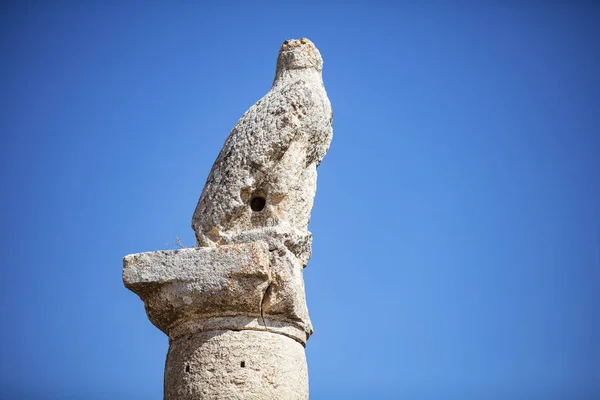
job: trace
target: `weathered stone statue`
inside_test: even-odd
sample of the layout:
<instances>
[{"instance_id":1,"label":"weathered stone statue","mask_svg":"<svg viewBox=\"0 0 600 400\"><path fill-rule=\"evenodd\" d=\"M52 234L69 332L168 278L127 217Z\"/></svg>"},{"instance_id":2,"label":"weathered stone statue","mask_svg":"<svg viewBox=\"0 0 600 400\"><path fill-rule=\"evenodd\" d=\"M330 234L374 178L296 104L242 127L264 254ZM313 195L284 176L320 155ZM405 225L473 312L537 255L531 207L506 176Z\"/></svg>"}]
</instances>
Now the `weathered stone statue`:
<instances>
[{"instance_id":1,"label":"weathered stone statue","mask_svg":"<svg viewBox=\"0 0 600 400\"><path fill-rule=\"evenodd\" d=\"M165 399L308 399L308 378L304 347L312 329L305 301L303 271L311 255L311 233L307 230L316 189L316 169L328 149L332 136L332 110L322 82L322 59L316 47L307 39L287 40L280 49L274 83L270 91L243 115L231 132L210 173L193 216L192 226L195 231L198 248L135 254L125 257L123 276L126 287L142 297L150 321L168 335L170 345L165 368Z\"/></svg>"},{"instance_id":2,"label":"weathered stone statue","mask_svg":"<svg viewBox=\"0 0 600 400\"><path fill-rule=\"evenodd\" d=\"M274 247L286 247L305 264L310 257L311 237L307 229L316 189L316 169L328 149L332 136L332 110L322 82L322 61L319 51L308 39L286 41L282 46L278 58L276 74L272 89L243 115L230 134L210 173L193 217L192 227L195 231L199 246L211 246L260 240L266 240Z\"/></svg>"}]
</instances>

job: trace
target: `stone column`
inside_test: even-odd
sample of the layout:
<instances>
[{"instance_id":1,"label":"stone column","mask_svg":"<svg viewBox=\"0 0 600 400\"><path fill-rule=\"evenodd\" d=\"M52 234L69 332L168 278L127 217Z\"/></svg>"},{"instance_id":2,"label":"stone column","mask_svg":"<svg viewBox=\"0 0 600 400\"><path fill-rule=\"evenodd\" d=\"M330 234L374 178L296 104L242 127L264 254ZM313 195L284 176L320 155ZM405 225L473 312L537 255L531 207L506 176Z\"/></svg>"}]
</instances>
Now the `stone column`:
<instances>
[{"instance_id":1,"label":"stone column","mask_svg":"<svg viewBox=\"0 0 600 400\"><path fill-rule=\"evenodd\" d=\"M310 257L312 237L307 228L316 188L316 169L326 152L332 137L332 113L321 78L322 62L319 52L308 39L286 41L279 52L275 82L267 95L246 112L230 134L210 173L194 214L192 225L200 247L135 254L124 257L123 279L126 287L141 297L150 321L169 337L169 348L165 368L164 398L168 400L225 399L308 399L308 374L304 348L312 330L305 299L303 271Z\"/></svg>"}]
</instances>

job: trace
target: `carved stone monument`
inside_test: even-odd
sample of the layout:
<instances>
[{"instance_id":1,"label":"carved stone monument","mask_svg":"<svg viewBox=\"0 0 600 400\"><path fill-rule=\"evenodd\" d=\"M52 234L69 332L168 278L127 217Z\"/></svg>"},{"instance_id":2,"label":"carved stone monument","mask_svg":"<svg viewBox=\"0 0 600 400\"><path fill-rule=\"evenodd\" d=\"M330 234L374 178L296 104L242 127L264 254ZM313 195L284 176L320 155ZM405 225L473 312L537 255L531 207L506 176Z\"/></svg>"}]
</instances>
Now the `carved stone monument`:
<instances>
[{"instance_id":1,"label":"carved stone monument","mask_svg":"<svg viewBox=\"0 0 600 400\"><path fill-rule=\"evenodd\" d=\"M313 331L305 301L303 270L311 255L311 237L308 226L316 188L316 169L328 149L332 136L332 111L322 80L322 57L313 43L304 39L284 41L279 52L274 83L270 91L243 115L229 135L211 170L193 216L192 224L199 247L177 250L134 254L124 257L123 279L126 287L140 296L151 322L169 336L169 349L165 366L164 398L168 400L223 399L308 399L308 377L304 346Z\"/></svg>"}]
</instances>

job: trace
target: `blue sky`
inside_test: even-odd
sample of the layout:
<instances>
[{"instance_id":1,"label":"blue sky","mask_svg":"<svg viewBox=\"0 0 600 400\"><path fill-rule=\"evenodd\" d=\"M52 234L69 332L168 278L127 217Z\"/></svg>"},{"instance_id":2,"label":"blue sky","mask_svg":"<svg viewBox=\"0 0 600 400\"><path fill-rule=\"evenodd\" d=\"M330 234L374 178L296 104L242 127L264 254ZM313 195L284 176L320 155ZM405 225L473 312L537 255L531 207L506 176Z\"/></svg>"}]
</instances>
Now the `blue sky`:
<instances>
[{"instance_id":1,"label":"blue sky","mask_svg":"<svg viewBox=\"0 0 600 400\"><path fill-rule=\"evenodd\" d=\"M318 190L310 227L314 237L313 257L305 271L308 304L315 331L307 345L311 399L600 399L600 44L600 7L591 3L580 5L462 2L454 7L444 2L385 4L201 4L131 3L127 5L60 2L2 6L0 14L0 156L3 276L0 282L0 399L160 399L167 338L147 321L141 301L121 284L122 257L127 254L175 247L176 236L192 246L191 217L208 172L227 135L240 116L271 87L279 45L288 38L309 37L324 57L324 81L334 109L334 140L319 170Z\"/></svg>"}]
</instances>

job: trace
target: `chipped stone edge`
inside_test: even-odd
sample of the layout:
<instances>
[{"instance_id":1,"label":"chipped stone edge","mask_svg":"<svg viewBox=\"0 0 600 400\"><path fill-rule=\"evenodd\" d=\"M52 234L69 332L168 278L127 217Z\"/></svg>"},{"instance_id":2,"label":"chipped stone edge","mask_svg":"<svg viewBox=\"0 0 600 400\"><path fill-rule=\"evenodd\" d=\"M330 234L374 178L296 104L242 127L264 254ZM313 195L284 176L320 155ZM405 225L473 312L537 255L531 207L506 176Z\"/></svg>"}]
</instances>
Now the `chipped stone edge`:
<instances>
[{"instance_id":1,"label":"chipped stone edge","mask_svg":"<svg viewBox=\"0 0 600 400\"><path fill-rule=\"evenodd\" d=\"M170 328L169 333L170 340L175 340L183 336L204 331L229 330L236 331L244 330L263 331L282 335L290 338L298 342L304 347L306 346L307 334L301 325L290 321L277 320L265 317L246 316L242 315L228 316L209 317L190 321L186 321Z\"/></svg>"},{"instance_id":2,"label":"chipped stone edge","mask_svg":"<svg viewBox=\"0 0 600 400\"><path fill-rule=\"evenodd\" d=\"M214 258L231 249L235 249L238 254L246 250L258 259L266 256L266 262L262 268L266 267L269 277L267 281L270 286L271 266L269 260L269 247L266 241L255 241L217 247L199 247L183 249L163 250L130 254L123 258L123 272L122 276L126 287L138 295L142 301L146 302L148 290L155 290L159 287L177 282L186 282L195 281L201 276L203 272L190 267L184 276L175 269L161 269L167 276L163 275L161 280L148 280L144 273L155 269L154 265L165 258L178 257L188 252L191 258L183 261L192 261L200 257ZM224 313L218 315L210 314L187 321L177 321L165 330L171 341L183 336L203 331L228 330L236 331L245 330L264 331L282 335L297 341L305 347L309 336L303 323L287 319L279 319L275 316L268 316L262 315L262 305L266 297L267 287L261 295L261 315L249 314L245 315ZM182 264L182 268L188 267ZM153 278L157 276L150 274Z\"/></svg>"}]
</instances>

